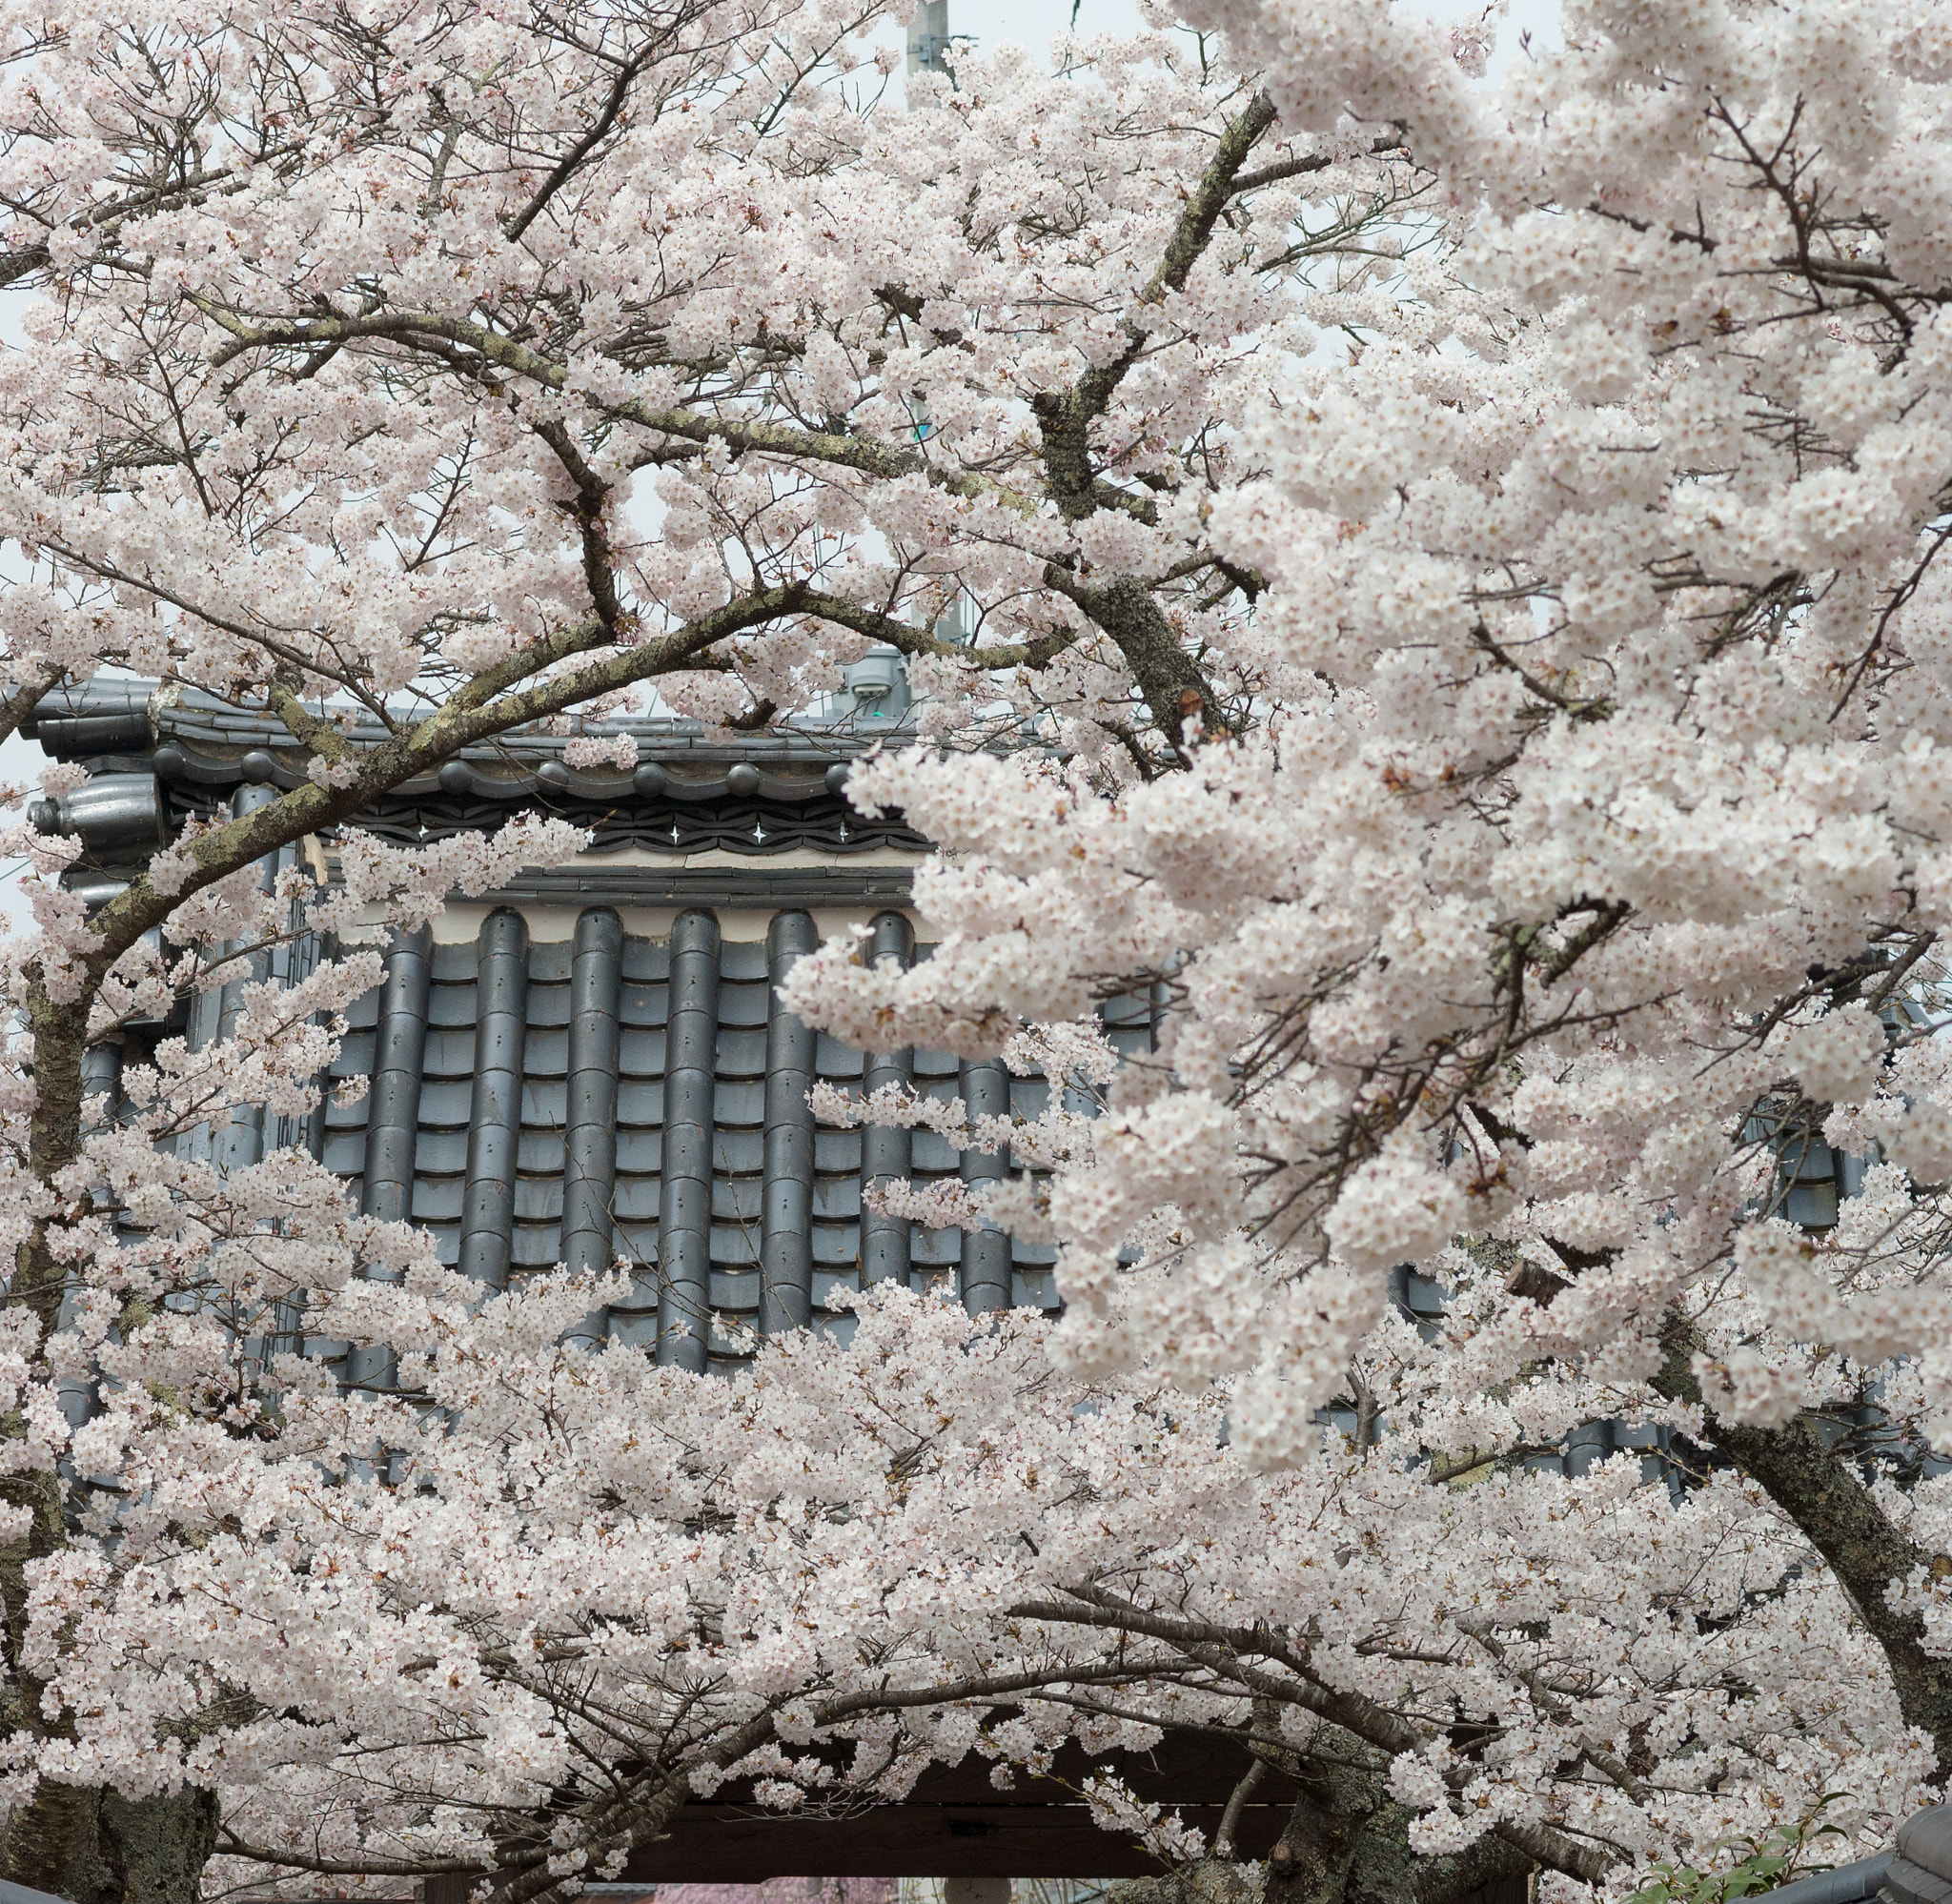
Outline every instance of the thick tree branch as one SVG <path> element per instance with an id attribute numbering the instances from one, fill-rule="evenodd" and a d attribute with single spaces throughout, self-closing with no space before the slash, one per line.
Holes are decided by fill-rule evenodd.
<path id="1" fill-rule="evenodd" d="M 1434 1733 L 1359 1692 L 1333 1687 L 1319 1680 L 1272 1629 L 1230 1628 L 1148 1611 L 1094 1587 L 1068 1588 L 1077 1600 L 1021 1603 L 1007 1610 L 1013 1617 L 1116 1630 L 1159 1639 L 1179 1648 L 1188 1658 L 1248 1691 L 1304 1708 L 1391 1756 L 1422 1749 Z M 1588 1882 L 1599 1882 L 1615 1859 L 1551 1825 L 1502 1821 L 1493 1830 L 1525 1857 Z M 1291 1677 L 1278 1677 L 1246 1663 L 1259 1657 L 1283 1667 Z M 1449 1774 L 1455 1785 L 1469 1782 L 1468 1768 Z"/>
<path id="2" fill-rule="evenodd" d="M 1080 631 L 1064 628 L 1020 643 L 995 643 L 981 647 L 966 647 L 942 640 L 929 632 L 885 613 L 811 590 L 805 597 L 806 612 L 895 647 L 907 655 L 953 659 L 979 670 L 1023 667 L 1039 668 L 1078 642 Z"/>
<path id="3" fill-rule="evenodd" d="M 1822 1555 L 1889 1664 L 1903 1717 L 1933 1735 L 1941 1766 L 1952 1765 L 1952 1662 L 1927 1651 L 1923 1623 L 1917 1611 L 1894 1610 L 1886 1597 L 1892 1588 L 1922 1571 L 1937 1579 L 1952 1571 L 1952 1558 L 1926 1550 L 1892 1525 L 1844 1452 L 1828 1445 L 1820 1421 L 1805 1412 L 1779 1428 L 1757 1428 L 1710 1414 L 1707 1432 L 1714 1445 L 1758 1484 Z M 1667 1399 L 1700 1405 L 1702 1398 L 1690 1360 L 1704 1346 L 1698 1331 L 1679 1309 L 1670 1310 L 1662 1330 L 1663 1362 L 1651 1386 Z"/>
<path id="4" fill-rule="evenodd" d="M 343 788 L 321 787 L 311 781 L 252 814 L 193 841 L 188 851 L 193 869 L 174 894 L 156 893 L 145 875 L 102 908 L 91 924 L 102 946 L 89 961 L 91 972 L 105 973 L 114 959 L 193 893 L 286 844 L 356 814 L 404 780 L 433 769 L 463 748 L 616 690 L 681 668 L 695 656 L 730 636 L 803 610 L 807 591 L 795 582 L 761 591 L 690 621 L 674 632 L 522 692 L 489 699 L 500 670 L 489 670 L 411 731 L 360 756 L 357 777 Z M 551 638 L 512 667 L 518 679 L 604 639 L 600 625 L 583 621 Z"/>
<path id="5" fill-rule="evenodd" d="M 944 468 L 916 449 L 847 435 L 812 431 L 753 419 L 729 418 L 681 406 L 655 408 L 631 400 L 600 407 L 605 417 L 695 444 L 722 442 L 737 454 L 751 453 L 849 469 L 887 480 L 917 476 L 948 494 L 972 501 L 993 501 L 1014 514 L 1034 517 L 1042 512 L 1038 500 L 983 475 Z M 208 298 L 197 298 L 198 307 L 234 338 L 211 356 L 218 368 L 253 351 L 315 349 L 365 339 L 391 341 L 409 348 L 424 347 L 430 339 L 462 345 L 486 363 L 551 391 L 562 391 L 569 379 L 566 366 L 481 324 L 427 312 L 386 312 L 356 315 L 254 322 Z"/>

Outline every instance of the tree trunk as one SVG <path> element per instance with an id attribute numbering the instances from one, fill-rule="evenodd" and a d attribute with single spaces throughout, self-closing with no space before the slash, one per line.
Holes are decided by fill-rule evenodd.
<path id="1" fill-rule="evenodd" d="M 1488 1835 L 1462 1853 L 1422 1857 L 1410 1847 L 1408 1832 L 1416 1813 L 1387 1794 L 1385 1766 L 1311 1766 L 1268 1865 L 1263 1904 L 1456 1904 L 1483 1894 L 1489 1904 L 1508 1904 L 1501 1893 L 1509 1888 L 1520 1904 L 1533 1863 L 1504 1840 Z"/>
<path id="2" fill-rule="evenodd" d="M 1534 1863 L 1502 1838 L 1488 1834 L 1462 1852 L 1432 1857 L 1418 1856 L 1408 1845 L 1408 1827 L 1415 1813 L 1396 1801 L 1385 1798 L 1362 1828 L 1344 1894 L 1344 1904 L 1525 1904 Z"/>
<path id="3" fill-rule="evenodd" d="M 1160 1877 L 1120 1883 L 1108 1890 L 1106 1904 L 1524 1904 L 1533 1862 L 1502 1839 L 1488 1835 L 1461 1853 L 1420 1857 L 1407 1842 L 1413 1810 L 1387 1796 L 1385 1763 L 1368 1766 L 1312 1762 L 1304 1768 L 1304 1786 L 1258 1886 L 1251 1881 L 1251 1869 L 1211 1857 Z"/>
<path id="4" fill-rule="evenodd" d="M 1203 673 L 1145 583 L 1132 577 L 1120 577 L 1106 586 L 1077 592 L 1076 598 L 1094 622 L 1111 638 L 1125 658 L 1154 721 L 1175 754 L 1185 754 L 1181 729 L 1188 717 L 1199 716 L 1209 738 L 1216 737 L 1225 727 Z"/>
<path id="5" fill-rule="evenodd" d="M 1890 1587 L 1921 1569 L 1940 1578 L 1952 1569 L 1952 1558 L 1922 1549 L 1886 1517 L 1863 1478 L 1844 1454 L 1827 1445 L 1817 1419 L 1803 1414 L 1776 1429 L 1745 1426 L 1709 1414 L 1705 1437 L 1768 1494 L 1825 1559 L 1864 1626 L 1885 1655 L 1904 1719 L 1932 1734 L 1941 1771 L 1952 1767 L 1952 1662 L 1927 1651 L 1923 1620 L 1915 1610 L 1893 1610 L 1885 1596 Z M 1662 1337 L 1664 1362 L 1651 1386 L 1669 1398 L 1698 1404 L 1702 1398 L 1689 1363 L 1701 1340 L 1678 1309 L 1670 1313 Z"/>
<path id="6" fill-rule="evenodd" d="M 1952 1572 L 1952 1556 L 1932 1552 L 1914 1542 L 1885 1515 L 1861 1475 L 1844 1454 L 1828 1445 L 1819 1417 L 1800 1415 L 1779 1428 L 1763 1428 L 1728 1421 L 1710 1412 L 1706 1417 L 1703 1436 L 1767 1494 L 1822 1556 L 1888 1663 L 1903 1719 L 1933 1736 L 1939 1770 L 1952 1769 L 1952 1662 L 1926 1650 L 1923 1621 L 1917 1612 L 1894 1610 L 1885 1598 L 1891 1586 L 1922 1570 L 1940 1579 Z M 1663 1360 L 1650 1386 L 1664 1398 L 1700 1406 L 1702 1395 L 1690 1363 L 1704 1344 L 1693 1323 L 1678 1306 L 1664 1319 L 1660 1339 Z M 1547 1306 L 1570 1285 L 1565 1279 L 1524 1259 L 1510 1245 L 1474 1245 L 1474 1255 L 1503 1276 L 1507 1290 Z"/>
<path id="7" fill-rule="evenodd" d="M 214 1847 L 218 1819 L 216 1796 L 198 1788 L 133 1801 L 108 1788 L 81 1787 L 45 1781 L 30 1803 L 12 1812 L 0 1840 L 0 1871 L 9 1879 L 85 1904 L 198 1904 L 201 1874 Z M 79 1002 L 52 1004 L 38 988 L 30 1003 L 36 1099 L 30 1136 L 30 1160 L 37 1178 L 50 1184 L 80 1153 L 84 1051 L 91 985 Z M 53 1474 L 23 1473 L 0 1482 L 0 1498 L 30 1509 L 34 1518 L 26 1534 L 0 1552 L 0 1607 L 5 1615 L 4 1648 L 13 1679 L 5 1702 L 8 1727 L 51 1737 L 68 1733 L 66 1719 L 49 1722 L 40 1711 L 41 1682 L 21 1669 L 20 1651 L 26 1624 L 27 1563 L 57 1551 L 67 1540 L 60 1484 Z M 41 1222 L 18 1252 L 7 1301 L 32 1308 L 46 1336 L 55 1328 L 68 1273 L 49 1246 L 49 1224 Z M 17 1416 L 0 1426 L 0 1432 L 18 1437 L 24 1425 Z"/>
<path id="8" fill-rule="evenodd" d="M 0 1861 L 9 1879 L 85 1904 L 198 1904 L 201 1874 L 215 1844 L 219 1813 L 215 1794 L 198 1788 L 134 1801 L 110 1790 L 43 1783 L 31 1804 L 15 1811 L 8 1821 Z"/>
<path id="9" fill-rule="evenodd" d="M 1376 1808 L 1378 1781 L 1370 1770 L 1315 1763 L 1307 1765 L 1286 1826 L 1270 1855 L 1264 1893 L 1265 1904 L 1342 1904 L 1363 1828 Z"/>

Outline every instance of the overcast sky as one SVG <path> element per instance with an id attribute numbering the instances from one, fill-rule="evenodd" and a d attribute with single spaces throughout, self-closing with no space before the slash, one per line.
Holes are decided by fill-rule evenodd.
<path id="1" fill-rule="evenodd" d="M 1018 41 L 1040 52 L 1047 49 L 1052 36 L 1069 25 L 1071 0 L 949 0 L 951 32 L 971 34 L 986 47 L 1008 41 Z M 1558 9 L 1554 0 L 1513 0 L 1499 31 L 1500 57 L 1510 57 L 1522 31 L 1529 31 L 1536 45 L 1556 44 Z M 1131 30 L 1139 26 L 1139 13 L 1132 0 L 1078 0 L 1077 30 L 1083 33 Z M 1486 0 L 1425 0 L 1425 10 L 1440 18 L 1460 20 L 1481 14 Z"/>

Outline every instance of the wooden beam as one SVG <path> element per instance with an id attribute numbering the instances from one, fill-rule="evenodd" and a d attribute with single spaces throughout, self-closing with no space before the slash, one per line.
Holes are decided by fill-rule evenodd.
<path id="1" fill-rule="evenodd" d="M 774 1876 L 988 1876 L 1105 1878 L 1157 1875 L 1161 1863 L 1128 1836 L 1100 1830 L 1080 1796 L 1085 1780 L 1094 1774 L 1118 1776 L 1141 1800 L 1161 1804 L 1213 1839 L 1229 1797 L 1250 1762 L 1245 1749 L 1229 1740 L 1170 1733 L 1149 1752 L 1089 1755 L 1073 1742 L 1061 1748 L 1041 1776 L 1016 1770 L 1008 1792 L 994 1787 L 991 1763 L 972 1752 L 955 1767 L 931 1766 L 902 1803 L 860 1805 L 836 1815 L 775 1813 L 755 1805 L 744 1789 L 729 1785 L 712 1800 L 687 1803 L 668 1835 L 633 1853 L 622 1875 L 626 1882 L 756 1883 Z M 1243 1814 L 1237 1838 L 1240 1856 L 1265 1858 L 1277 1839 L 1294 1796 L 1291 1782 L 1277 1775 L 1265 1779 Z"/>
<path id="2" fill-rule="evenodd" d="M 983 1876 L 1046 1878 L 1116 1878 L 1159 1875 L 1163 1865 L 1127 1836 L 1098 1830 L 1085 1805 L 887 1805 L 847 1818 L 767 1814 L 740 1805 L 687 1804 L 670 1835 L 633 1853 L 622 1876 L 628 1882 L 750 1884 L 780 1876 Z M 1278 1837 L 1290 1808 L 1250 1804 L 1242 1809 L 1240 1855 L 1264 1859 Z M 1185 1822 L 1200 1828 L 1211 1841 L 1224 1807 L 1202 1805 L 1178 1807 Z"/>

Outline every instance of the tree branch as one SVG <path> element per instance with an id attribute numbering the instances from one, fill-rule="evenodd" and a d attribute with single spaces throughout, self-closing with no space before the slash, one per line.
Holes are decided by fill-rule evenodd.
<path id="1" fill-rule="evenodd" d="M 1927 1651 L 1923 1621 L 1916 1611 L 1893 1610 L 1886 1596 L 1892 1587 L 1922 1570 L 1937 1579 L 1952 1574 L 1952 1557 L 1929 1551 L 1893 1526 L 1843 1452 L 1828 1445 L 1821 1420 L 1805 1411 L 1779 1428 L 1757 1428 L 1711 1413 L 1707 1431 L 1714 1444 L 1762 1489 L 1822 1555 L 1889 1664 L 1903 1717 L 1933 1734 L 1941 1765 L 1952 1765 L 1952 1662 Z M 1678 1307 L 1669 1311 L 1660 1337 L 1664 1362 L 1650 1385 L 1663 1397 L 1700 1406 L 1702 1398 L 1690 1360 L 1705 1347 L 1698 1330 Z"/>
<path id="2" fill-rule="evenodd" d="M 1434 1734 L 1358 1691 L 1334 1688 L 1319 1681 L 1271 1630 L 1227 1628 L 1149 1612 L 1097 1588 L 1078 1586 L 1065 1590 L 1080 1601 L 1019 1603 L 1008 1610 L 1013 1617 L 1108 1628 L 1158 1638 L 1178 1647 L 1190 1658 L 1248 1691 L 1304 1708 L 1391 1755 L 1421 1750 Z M 1548 1824 L 1501 1821 L 1492 1830 L 1530 1858 L 1590 1883 L 1599 1882 L 1616 1860 Z M 1253 1656 L 1274 1661 L 1294 1676 L 1284 1681 L 1244 1663 Z M 1459 1786 L 1473 1775 L 1469 1768 L 1457 1768 L 1446 1776 Z"/>

